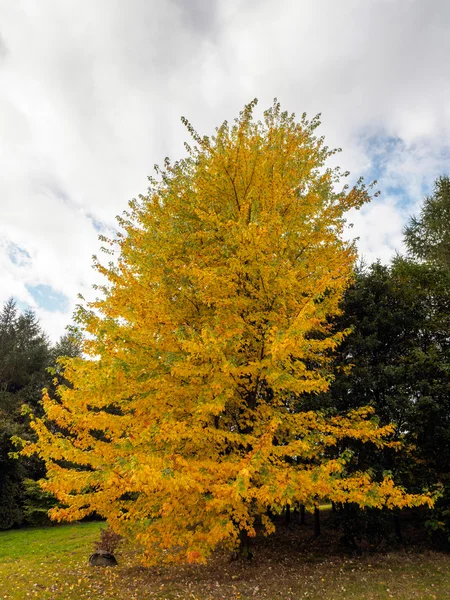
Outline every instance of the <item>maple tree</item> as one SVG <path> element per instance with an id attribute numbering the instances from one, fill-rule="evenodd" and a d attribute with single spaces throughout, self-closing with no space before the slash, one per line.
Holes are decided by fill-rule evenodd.
<path id="1" fill-rule="evenodd" d="M 56 397 L 44 396 L 45 418 L 33 421 L 39 440 L 25 447 L 24 453 L 37 453 L 46 461 L 48 477 L 42 486 L 56 495 L 63 506 L 52 511 L 55 520 L 77 520 L 93 512 L 103 515 L 117 533 L 135 536 L 145 551 L 146 564 L 161 562 L 203 562 L 216 546 L 235 548 L 260 527 L 269 534 L 275 527 L 267 514 L 298 503 L 311 507 L 323 499 L 376 507 L 413 505 L 431 501 L 427 495 L 409 495 L 387 475 L 377 481 L 367 472 L 346 472 L 349 452 L 328 452 L 351 437 L 380 447 L 391 443 L 392 425 L 379 426 L 368 408 L 330 417 L 319 411 L 298 411 L 296 400 L 300 395 L 326 391 L 332 376 L 330 368 L 333 353 L 347 332 L 332 330 L 329 318 L 339 313 L 339 302 L 350 281 L 356 255 L 355 244 L 341 239 L 347 210 L 359 207 L 370 198 L 364 183 L 335 192 L 344 174 L 325 165 L 333 153 L 315 133 L 319 119 L 297 121 L 275 102 L 258 123 L 252 118 L 256 100 L 245 107 L 231 128 L 226 121 L 211 138 L 199 136 L 184 118 L 196 146 L 187 146 L 187 157 L 171 165 L 169 159 L 151 182 L 148 194 L 130 202 L 130 210 L 119 220 L 122 230 L 106 249 L 112 253 L 117 245 L 118 261 L 105 267 L 96 259 L 95 266 L 107 279 L 100 299 L 79 308 L 77 319 L 85 333 L 84 356 L 63 360 L 65 384 L 59 385 Z"/>

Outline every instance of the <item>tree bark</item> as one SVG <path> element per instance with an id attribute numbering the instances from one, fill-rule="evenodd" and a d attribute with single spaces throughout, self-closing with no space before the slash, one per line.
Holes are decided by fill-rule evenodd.
<path id="1" fill-rule="evenodd" d="M 394 519 L 394 528 L 396 536 L 399 542 L 403 541 L 402 535 L 401 524 L 400 519 L 398 514 L 394 514 L 393 521 Z"/>
<path id="2" fill-rule="evenodd" d="M 291 506 L 287 505 L 285 507 L 285 524 L 288 526 L 291 520 L 291 516 L 290 507 Z"/>
<path id="3" fill-rule="evenodd" d="M 253 554 L 251 550 L 251 540 L 246 529 L 241 529 L 239 534 L 239 538 L 240 542 L 238 550 L 238 557 L 244 559 L 249 560 L 252 558 Z"/>
<path id="4" fill-rule="evenodd" d="M 300 505 L 300 523 L 301 525 L 305 525 L 305 507 L 302 503 L 302 505 Z"/>
<path id="5" fill-rule="evenodd" d="M 320 524 L 320 511 L 318 506 L 315 506 L 314 511 L 314 537 L 319 537 L 321 533 Z"/>

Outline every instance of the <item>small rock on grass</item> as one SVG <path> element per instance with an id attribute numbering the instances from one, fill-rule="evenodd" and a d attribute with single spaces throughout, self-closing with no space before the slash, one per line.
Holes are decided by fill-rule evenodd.
<path id="1" fill-rule="evenodd" d="M 89 559 L 89 566 L 117 566 L 117 561 L 114 555 L 108 552 L 100 550 L 98 550 L 92 554 Z"/>

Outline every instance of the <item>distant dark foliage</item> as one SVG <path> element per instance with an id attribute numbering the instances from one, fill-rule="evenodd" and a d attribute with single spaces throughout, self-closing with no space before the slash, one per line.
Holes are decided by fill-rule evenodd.
<path id="1" fill-rule="evenodd" d="M 45 475 L 44 464 L 37 458 L 13 458 L 9 455 L 17 450 L 10 439 L 15 436 L 30 440 L 32 435 L 28 418 L 21 408 L 26 404 L 36 415 L 41 413 L 40 403 L 43 388 L 52 386 L 52 376 L 48 371 L 49 367 L 57 368 L 56 357 L 64 353 L 80 353 L 79 346 L 66 334 L 53 348 L 32 311 L 19 312 L 14 300 L 9 299 L 0 312 L 0 529 L 6 529 L 23 524 L 36 524 L 46 520 L 46 512 L 53 502 L 39 490 L 36 481 Z"/>

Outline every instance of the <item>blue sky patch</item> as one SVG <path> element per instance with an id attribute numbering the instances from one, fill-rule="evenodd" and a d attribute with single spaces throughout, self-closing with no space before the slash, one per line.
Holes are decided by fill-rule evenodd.
<path id="1" fill-rule="evenodd" d="M 8 256 L 12 263 L 19 266 L 23 266 L 27 264 L 31 261 L 31 257 L 29 253 L 24 249 L 13 243 L 8 244 L 7 252 Z"/>
<path id="2" fill-rule="evenodd" d="M 397 137 L 382 135 L 372 135 L 362 140 L 362 144 L 371 161 L 370 167 L 364 177 L 366 183 L 370 183 L 375 179 L 380 183 L 388 168 L 389 164 L 392 160 L 394 156 L 401 154 L 405 151 L 405 146 L 403 141 Z M 404 192 L 400 186 L 393 186 L 385 189 L 387 191 L 396 188 L 398 192 Z"/>
<path id="3" fill-rule="evenodd" d="M 69 306 L 69 298 L 64 294 L 55 290 L 50 286 L 42 284 L 35 285 L 37 286 L 26 285 L 27 289 L 37 304 L 39 308 L 53 312 L 64 312 L 68 310 Z"/>
<path id="4" fill-rule="evenodd" d="M 369 184 L 374 180 L 378 180 L 374 190 L 380 190 L 383 196 L 395 196 L 398 207 L 406 207 L 418 201 L 431 192 L 434 179 L 440 173 L 430 174 L 430 179 L 423 177 L 420 183 L 419 197 L 413 196 L 408 192 L 408 177 L 412 177 L 409 170 L 404 168 L 407 157 L 415 157 L 415 161 L 419 164 L 421 159 L 419 155 L 415 156 L 418 147 L 409 146 L 399 137 L 380 134 L 374 135 L 361 136 L 360 143 L 370 160 L 370 166 L 364 174 L 365 184 Z"/>
<path id="5" fill-rule="evenodd" d="M 105 224 L 101 221 L 95 218 L 92 214 L 89 213 L 85 216 L 89 219 L 93 226 L 95 230 L 99 233 L 104 233 L 107 228 Z"/>

